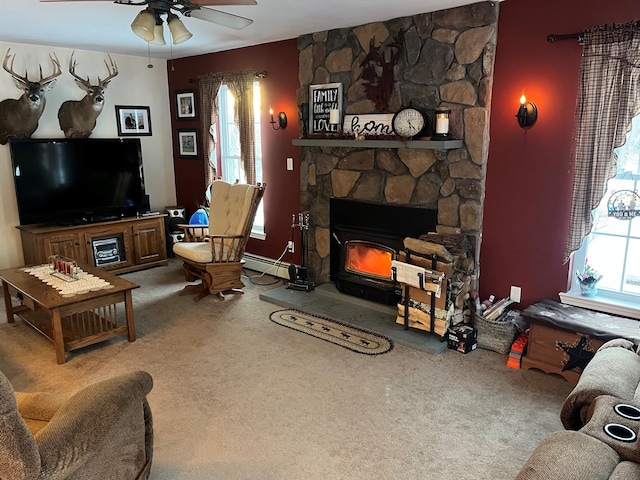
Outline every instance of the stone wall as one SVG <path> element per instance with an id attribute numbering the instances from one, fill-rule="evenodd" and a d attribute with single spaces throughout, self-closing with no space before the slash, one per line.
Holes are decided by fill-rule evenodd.
<path id="1" fill-rule="evenodd" d="M 489 139 L 489 119 L 498 10 L 498 3 L 484 2 L 462 7 L 343 29 L 319 32 L 299 37 L 300 61 L 298 103 L 308 103 L 309 85 L 337 82 L 343 83 L 343 109 L 346 114 L 378 113 L 374 102 L 367 97 L 362 76 L 362 61 L 373 44 L 384 49 L 386 44 L 403 37 L 404 47 L 395 67 L 392 93 L 385 112 L 393 112 L 409 104 L 431 113 L 438 106 L 443 105 L 451 108 L 450 129 L 453 139 L 463 139 L 463 147 L 451 150 L 432 150 L 401 148 L 341 148 L 321 146 L 301 147 L 301 208 L 311 214 L 308 262 L 310 278 L 320 284 L 329 280 L 329 198 L 335 197 L 379 203 L 416 206 L 438 210 L 438 233 L 463 233 L 474 239 L 477 259 L 481 234 L 485 174 Z"/>

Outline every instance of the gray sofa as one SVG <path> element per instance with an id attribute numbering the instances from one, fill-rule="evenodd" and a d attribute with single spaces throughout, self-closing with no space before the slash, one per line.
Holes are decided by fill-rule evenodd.
<path id="1" fill-rule="evenodd" d="M 583 371 L 578 383 L 564 402 L 560 415 L 565 430 L 552 433 L 539 444 L 517 476 L 515 480 L 606 480 L 640 480 L 640 375 L 640 349 L 628 340 L 616 339 L 603 344 Z"/>

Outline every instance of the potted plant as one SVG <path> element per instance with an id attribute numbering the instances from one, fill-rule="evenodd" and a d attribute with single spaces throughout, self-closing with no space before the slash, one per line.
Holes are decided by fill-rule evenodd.
<path id="1" fill-rule="evenodd" d="M 588 259 L 585 259 L 584 267 L 582 273 L 576 270 L 576 275 L 578 279 L 580 284 L 581 294 L 585 296 L 594 296 L 597 292 L 597 283 L 602 279 L 602 275 L 596 270 L 588 263 Z"/>

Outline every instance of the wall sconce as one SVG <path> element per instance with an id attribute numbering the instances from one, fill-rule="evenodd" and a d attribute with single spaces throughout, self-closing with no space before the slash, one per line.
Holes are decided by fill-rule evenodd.
<path id="1" fill-rule="evenodd" d="M 435 122 L 434 135 L 430 138 L 433 140 L 449 140 L 450 138 L 449 128 L 451 109 L 442 106 L 435 109 Z"/>
<path id="2" fill-rule="evenodd" d="M 536 106 L 533 102 L 527 101 L 526 97 L 523 93 L 520 99 L 520 106 L 516 115 L 520 127 L 523 128 L 531 127 L 537 121 L 538 111 Z"/>
<path id="3" fill-rule="evenodd" d="M 285 129 L 288 123 L 286 113 L 281 111 L 277 115 L 275 120 L 274 117 L 274 113 L 272 108 L 270 106 L 269 110 L 270 116 L 270 120 L 269 122 L 274 130 Z"/>

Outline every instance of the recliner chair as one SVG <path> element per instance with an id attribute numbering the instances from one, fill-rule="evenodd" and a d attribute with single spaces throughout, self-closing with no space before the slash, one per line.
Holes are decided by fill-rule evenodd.
<path id="1" fill-rule="evenodd" d="M 617 480 L 640 480 L 640 348 L 629 340 L 618 338 L 604 343 L 584 369 L 577 384 L 564 402 L 560 416 L 562 423 L 566 430 L 552 433 L 537 446 L 517 476 L 515 480 L 579 480 L 588 479 Z"/>
<path id="2" fill-rule="evenodd" d="M 152 461 L 153 447 L 153 432 L 151 411 L 146 398 L 153 385 L 151 376 L 147 372 L 140 371 L 126 374 L 88 386 L 69 398 L 46 393 L 16 393 L 4 374 L 0 371 L 0 478 L 8 480 L 85 480 L 90 479 L 113 480 L 143 480 L 148 478 Z"/>

